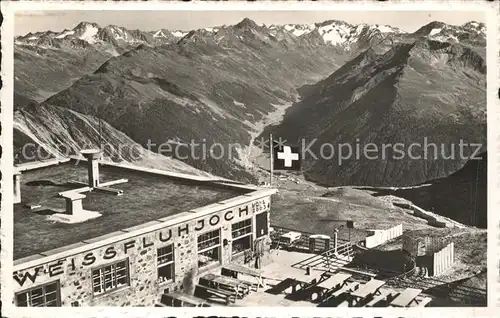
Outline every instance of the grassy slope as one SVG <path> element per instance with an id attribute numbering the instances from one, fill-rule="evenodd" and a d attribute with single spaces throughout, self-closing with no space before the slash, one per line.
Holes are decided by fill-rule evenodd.
<path id="1" fill-rule="evenodd" d="M 347 187 L 331 191 L 326 189 L 310 190 L 306 192 L 293 190 L 281 189 L 279 193 L 273 197 L 273 212 L 271 216 L 271 223 L 281 226 L 321 234 L 331 235 L 336 227 L 345 224 L 345 220 L 353 220 L 355 224 L 355 229 L 351 231 L 351 237 L 354 242 L 364 239 L 367 234 L 366 229 L 384 229 L 401 223 L 405 229 L 425 229 L 429 228 L 426 221 L 413 216 L 402 209 L 389 205 L 383 201 L 373 197 L 365 191 L 352 189 Z M 340 238 L 348 239 L 349 231 L 345 228 L 340 231 Z"/>

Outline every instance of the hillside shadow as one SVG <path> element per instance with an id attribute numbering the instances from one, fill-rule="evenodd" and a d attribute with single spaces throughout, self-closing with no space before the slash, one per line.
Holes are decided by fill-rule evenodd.
<path id="1" fill-rule="evenodd" d="M 378 278 L 386 278 L 390 276 L 394 276 L 402 273 L 410 268 L 411 264 L 411 259 L 409 255 L 400 250 L 381 251 L 383 250 L 370 249 L 362 252 L 356 255 L 351 263 L 347 265 L 348 267 L 368 269 L 373 269 L 379 271 L 380 273 Z"/>
<path id="2" fill-rule="evenodd" d="M 471 159 L 460 169 L 446 177 L 435 179 L 424 183 L 429 185 L 423 186 L 423 183 L 412 188 L 395 189 L 370 187 L 356 187 L 357 189 L 370 191 L 372 196 L 376 197 L 387 196 L 396 196 L 410 201 L 417 206 L 426 210 L 454 220 L 464 224 L 485 228 L 487 227 L 487 151 L 477 156 L 479 159 Z"/>

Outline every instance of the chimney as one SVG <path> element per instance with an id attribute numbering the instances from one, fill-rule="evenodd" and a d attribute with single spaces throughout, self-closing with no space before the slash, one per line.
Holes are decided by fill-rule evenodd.
<path id="1" fill-rule="evenodd" d="M 90 188 L 94 188 L 99 186 L 99 166 L 98 162 L 101 157 L 102 153 L 100 149 L 85 149 L 87 150 L 82 150 L 81 153 L 87 160 L 88 174 L 88 184 Z"/>
<path id="2" fill-rule="evenodd" d="M 13 201 L 14 199 L 14 204 L 22 202 L 21 201 L 21 174 L 19 171 L 15 171 L 13 176 L 14 188 L 14 196 Z"/>
<path id="3" fill-rule="evenodd" d="M 85 218 L 84 209 L 83 211 L 82 201 L 85 197 L 85 195 L 79 193 L 73 192 L 68 192 L 61 196 L 66 200 L 66 214 L 72 215 L 74 217 L 81 218 Z"/>

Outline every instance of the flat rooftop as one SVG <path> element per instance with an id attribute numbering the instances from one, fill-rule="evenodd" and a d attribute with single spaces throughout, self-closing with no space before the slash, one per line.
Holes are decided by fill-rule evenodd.
<path id="1" fill-rule="evenodd" d="M 97 191 L 85 192 L 86 197 L 83 201 L 83 209 L 101 213 L 102 217 L 75 224 L 58 223 L 48 220 L 48 215 L 53 214 L 55 210 L 65 210 L 65 200 L 56 196 L 59 192 L 85 187 L 71 182 L 77 181 L 86 183 L 88 179 L 86 161 L 78 165 L 74 161 L 22 172 L 21 181 L 21 204 L 14 204 L 14 260 L 79 242 L 131 227 L 205 206 L 250 192 L 252 190 L 225 187 L 214 182 L 176 179 L 166 176 L 100 164 L 100 183 L 121 179 L 128 179 L 128 182 L 110 186 L 124 191 L 122 196 Z M 26 204 L 42 205 L 38 211 L 29 209 Z"/>

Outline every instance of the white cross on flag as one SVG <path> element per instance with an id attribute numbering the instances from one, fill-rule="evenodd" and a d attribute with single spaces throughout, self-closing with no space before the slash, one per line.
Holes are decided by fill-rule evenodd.
<path id="1" fill-rule="evenodd" d="M 274 147 L 273 165 L 275 170 L 300 170 L 300 152 L 298 147 L 289 146 L 285 145 L 279 145 Z"/>

